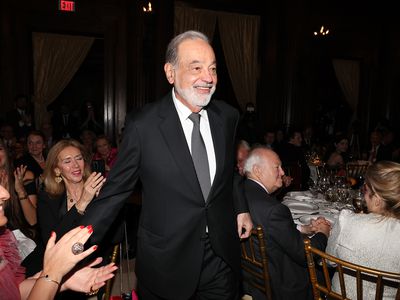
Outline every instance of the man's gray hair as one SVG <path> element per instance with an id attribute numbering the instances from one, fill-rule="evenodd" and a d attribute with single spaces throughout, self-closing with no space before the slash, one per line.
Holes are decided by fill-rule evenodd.
<path id="1" fill-rule="evenodd" d="M 237 148 L 243 147 L 244 148 L 247 150 L 251 150 L 251 147 L 249 143 L 245 140 L 239 140 L 239 142 L 237 144 Z"/>
<path id="2" fill-rule="evenodd" d="M 182 33 L 174 37 L 169 43 L 166 51 L 165 60 L 166 63 L 171 63 L 175 67 L 178 63 L 178 48 L 180 44 L 186 40 L 194 40 L 199 39 L 203 40 L 209 44 L 210 44 L 209 38 L 204 34 L 203 33 L 198 31 L 191 30 Z"/>
<path id="3" fill-rule="evenodd" d="M 264 164 L 263 158 L 262 157 L 262 153 L 264 150 L 271 151 L 270 149 L 265 146 L 256 146 L 258 147 L 253 148 L 249 154 L 248 158 L 246 160 L 244 165 L 244 169 L 243 169 L 246 175 L 248 174 L 252 174 L 253 171 L 253 167 L 256 165 L 260 166 Z"/>

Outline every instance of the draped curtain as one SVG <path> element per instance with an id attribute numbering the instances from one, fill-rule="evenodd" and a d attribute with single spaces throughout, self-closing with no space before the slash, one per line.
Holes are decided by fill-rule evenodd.
<path id="1" fill-rule="evenodd" d="M 40 128 L 41 124 L 48 119 L 47 106 L 57 98 L 73 77 L 86 57 L 95 39 L 90 37 L 62 35 L 45 33 L 33 32 L 33 70 L 34 90 L 35 120 L 36 128 Z"/>
<path id="2" fill-rule="evenodd" d="M 333 59 L 333 65 L 337 79 L 348 103 L 356 115 L 357 110 L 359 94 L 360 69 L 360 65 L 359 61 L 352 60 L 338 59 Z"/>
<path id="3" fill-rule="evenodd" d="M 209 37 L 210 40 L 212 41 L 214 35 L 216 24 L 217 17 L 215 12 L 207 10 L 198 9 L 190 8 L 183 6 L 177 5 L 175 8 L 175 14 L 174 25 L 175 35 L 183 32 L 187 30 L 196 30 L 202 32 Z"/>
<path id="4" fill-rule="evenodd" d="M 333 64 L 334 70 L 340 86 L 350 107 L 352 108 L 353 112 L 352 118 L 350 123 L 352 124 L 357 118 L 359 94 L 360 68 L 360 62 L 353 60 L 338 59 L 334 59 Z M 359 138 L 358 133 L 352 131 L 350 139 L 350 152 L 353 156 L 358 158 L 361 156 L 360 149 Z"/>
<path id="5" fill-rule="evenodd" d="M 244 15 L 191 8 L 177 2 L 175 9 L 175 33 L 180 33 L 186 30 L 198 30 L 206 34 L 212 40 L 215 30 L 216 22 L 218 22 L 218 28 L 220 32 L 220 37 L 224 55 L 228 71 L 238 103 L 243 110 L 248 102 L 256 104 L 258 76 L 258 49 L 260 18 L 259 16 Z"/>
<path id="6" fill-rule="evenodd" d="M 218 13 L 218 23 L 223 51 L 228 71 L 236 97 L 241 108 L 244 110 L 247 103 L 250 102 L 256 105 L 258 74 L 258 49 L 259 27 L 259 16 L 241 15 L 229 13 Z"/>

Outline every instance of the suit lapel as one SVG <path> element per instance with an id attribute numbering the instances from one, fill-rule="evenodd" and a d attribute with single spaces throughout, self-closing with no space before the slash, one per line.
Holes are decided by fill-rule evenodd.
<path id="1" fill-rule="evenodd" d="M 176 164 L 182 173 L 184 178 L 195 194 L 198 194 L 203 200 L 201 189 L 197 179 L 197 177 L 192 159 L 186 140 L 175 106 L 174 106 L 171 93 L 162 100 L 160 108 L 159 115 L 161 119 L 159 126 L 160 130 Z"/>
<path id="2" fill-rule="evenodd" d="M 225 165 L 225 159 L 226 139 L 224 134 L 225 130 L 225 125 L 221 117 L 221 112 L 216 105 L 211 102 L 207 110 L 207 111 L 214 147 L 216 163 L 216 172 L 208 199 L 212 199 L 212 195 L 218 192 L 218 187 L 221 187 L 220 181 L 223 179 L 222 176 Z"/>

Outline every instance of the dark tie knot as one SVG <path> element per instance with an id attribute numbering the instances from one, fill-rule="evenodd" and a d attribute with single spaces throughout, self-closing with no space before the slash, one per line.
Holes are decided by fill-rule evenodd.
<path id="1" fill-rule="evenodd" d="M 192 113 L 189 117 L 189 118 L 195 125 L 199 125 L 200 121 L 200 119 L 201 115 L 198 113 Z"/>

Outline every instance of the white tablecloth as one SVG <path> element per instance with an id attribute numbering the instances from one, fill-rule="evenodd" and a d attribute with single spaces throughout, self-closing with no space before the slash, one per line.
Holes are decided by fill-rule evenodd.
<path id="1" fill-rule="evenodd" d="M 333 227 L 335 222 L 338 217 L 340 210 L 346 208 L 350 209 L 353 208 L 349 205 L 336 202 L 330 202 L 325 200 L 322 194 L 318 194 L 318 196 L 314 196 L 310 191 L 301 191 L 297 192 L 290 192 L 285 195 L 282 203 L 290 209 L 295 223 L 298 224 L 306 225 L 310 223 L 311 219 L 315 219 L 320 216 L 324 217 L 331 222 Z"/>

